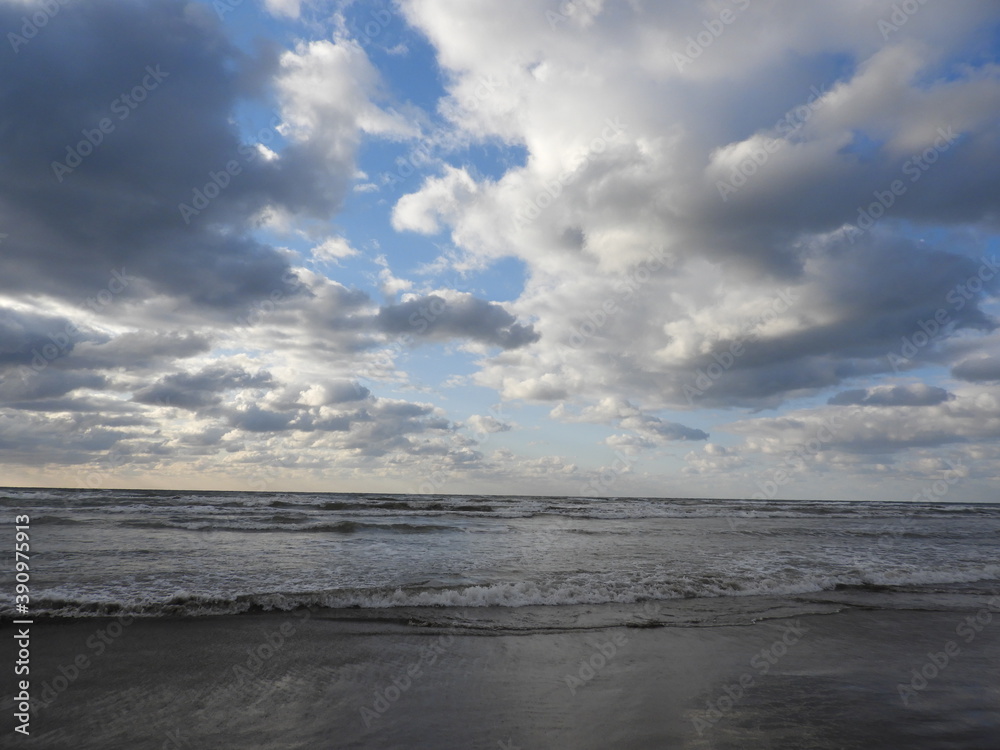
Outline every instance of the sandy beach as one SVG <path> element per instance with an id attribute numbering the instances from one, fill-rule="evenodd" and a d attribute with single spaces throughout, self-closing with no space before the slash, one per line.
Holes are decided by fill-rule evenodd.
<path id="1" fill-rule="evenodd" d="M 33 748 L 605 748 L 966 748 L 994 749 L 1000 732 L 1000 617 L 980 628 L 969 643 L 955 633 L 966 617 L 953 612 L 863 611 L 763 621 L 748 626 L 625 628 L 500 635 L 331 618 L 331 612 L 301 612 L 193 619 L 111 619 L 35 623 L 32 692 L 37 704 L 29 740 L 5 732 L 5 746 Z M 904 703 L 900 690 L 951 639 L 959 652 Z"/>

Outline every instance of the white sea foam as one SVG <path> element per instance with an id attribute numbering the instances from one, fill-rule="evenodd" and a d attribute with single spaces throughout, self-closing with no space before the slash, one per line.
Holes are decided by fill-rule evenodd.
<path id="1" fill-rule="evenodd" d="M 888 593 L 907 586 L 951 586 L 1000 580 L 1000 505 L 725 501 L 585 498 L 117 491 L 3 490 L 2 520 L 12 524 L 15 512 L 33 516 L 31 614 L 80 617 L 128 612 L 146 616 L 220 614 L 311 606 L 384 610 L 410 607 L 469 608 L 620 604 L 687 599 L 730 601 L 750 597 L 790 597 L 843 587 L 881 587 Z M 12 614 L 12 592 L 0 592 L 0 614 Z"/>
<path id="2" fill-rule="evenodd" d="M 180 615 L 186 616 L 232 614 L 254 611 L 291 610 L 304 607 L 384 609 L 418 607 L 457 608 L 591 605 L 699 598 L 750 597 L 786 597 L 849 587 L 914 587 L 1000 580 L 1000 564 L 988 564 L 978 568 L 946 572 L 925 569 L 897 570 L 881 574 L 845 575 L 823 575 L 796 579 L 746 578 L 664 581 L 613 581 L 604 576 L 576 576 L 573 580 L 500 582 L 487 584 L 445 587 L 407 587 L 335 590 L 315 592 L 261 592 L 232 596 L 220 591 L 199 594 L 178 589 L 171 597 L 159 600 L 123 597 L 121 592 L 93 592 L 85 601 L 52 594 L 71 594 L 65 589 L 47 592 L 34 603 L 34 616 L 81 617 L 127 614 L 143 616 Z M 12 602 L 9 596 L 0 601 L 0 615 L 12 616 Z"/>

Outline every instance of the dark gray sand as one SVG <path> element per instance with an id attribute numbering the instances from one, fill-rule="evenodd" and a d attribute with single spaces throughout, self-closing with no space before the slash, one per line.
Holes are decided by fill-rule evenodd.
<path id="1" fill-rule="evenodd" d="M 27 739 L 6 729 L 3 747 L 60 749 L 101 748 L 491 748 L 789 748 L 904 748 L 910 750 L 953 748 L 1000 749 L 1000 615 L 962 627 L 971 613 L 854 610 L 836 614 L 766 621 L 747 626 L 620 628 L 525 634 L 474 634 L 355 620 L 346 622 L 319 611 L 179 620 L 36 622 L 32 632 L 32 693 L 38 704 Z M 3 710 L 11 717 L 10 689 Z M 900 684 L 912 689 L 901 697 Z"/>

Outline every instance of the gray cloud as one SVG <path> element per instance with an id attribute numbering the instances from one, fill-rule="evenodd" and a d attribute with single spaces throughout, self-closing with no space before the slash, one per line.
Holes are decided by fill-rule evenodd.
<path id="1" fill-rule="evenodd" d="M 250 432 L 279 432 L 288 428 L 291 420 L 291 415 L 260 408 L 255 405 L 242 410 L 234 410 L 229 413 L 229 422 L 231 426 Z"/>
<path id="2" fill-rule="evenodd" d="M 510 431 L 513 427 L 509 424 L 501 421 L 490 415 L 480 415 L 476 414 L 471 416 L 467 421 L 467 426 L 477 433 L 490 434 Z"/>
<path id="3" fill-rule="evenodd" d="M 795 291 L 798 299 L 776 318 L 793 324 L 788 332 L 724 338 L 715 345 L 715 356 L 702 356 L 690 361 L 687 379 L 693 385 L 697 371 L 705 372 L 736 345 L 742 344 L 743 352 L 694 402 L 703 405 L 777 405 L 787 394 L 833 387 L 846 380 L 946 361 L 948 355 L 947 342 L 958 331 L 988 332 L 996 329 L 998 323 L 981 309 L 981 296 L 955 303 L 952 293 L 976 273 L 979 262 L 973 258 L 923 248 L 913 243 L 874 237 L 853 247 L 846 244 L 831 248 L 831 257 L 814 261 L 814 270 Z M 925 329 L 934 332 L 929 345 L 904 350 L 905 342 L 925 335 Z M 824 321 L 802 325 L 798 321 Z"/>
<path id="4" fill-rule="evenodd" d="M 164 331 L 127 332 L 108 340 L 92 344 L 84 343 L 65 364 L 78 368 L 125 368 L 132 370 L 160 367 L 164 364 L 206 353 L 211 350 L 211 339 L 206 335 L 194 332 Z"/>
<path id="5" fill-rule="evenodd" d="M 551 416 L 570 422 L 584 422 L 610 424 L 633 432 L 628 436 L 612 436 L 609 440 L 617 444 L 640 448 L 648 448 L 663 442 L 697 440 L 706 440 L 710 437 L 707 432 L 678 423 L 666 421 L 635 406 L 627 400 L 609 397 L 576 413 L 562 404 L 553 409 Z"/>
<path id="6" fill-rule="evenodd" d="M 52 366 L 37 373 L 31 370 L 23 370 L 6 373 L 0 384 L 0 403 L 5 405 L 9 402 L 21 402 L 18 408 L 29 408 L 30 402 L 61 397 L 77 389 L 85 388 L 103 390 L 108 384 L 108 380 L 103 376 L 96 373 L 58 370 Z"/>
<path id="7" fill-rule="evenodd" d="M 262 372 L 251 374 L 240 367 L 209 366 L 196 373 L 177 373 L 165 376 L 154 384 L 136 390 L 133 395 L 133 400 L 138 403 L 196 410 L 219 404 L 222 400 L 221 395 L 227 391 L 238 389 L 269 388 L 273 383 L 270 373 Z"/>
<path id="8" fill-rule="evenodd" d="M 0 368 L 15 366 L 32 366 L 36 369 L 44 368 L 51 362 L 70 355 L 80 340 L 104 341 L 108 337 L 80 330 L 76 324 L 64 317 L 19 311 L 8 307 L 0 307 Z"/>
<path id="9" fill-rule="evenodd" d="M 541 335 L 530 325 L 517 323 L 516 318 L 501 305 L 464 294 L 448 299 L 435 294 L 394 305 L 386 306 L 379 310 L 377 324 L 380 330 L 393 334 L 408 334 L 412 336 L 438 340 L 446 340 L 452 338 L 464 338 L 509 349 L 515 349 L 538 341 Z"/>
<path id="10" fill-rule="evenodd" d="M 251 79 L 261 77 L 260 67 L 225 39 L 217 17 L 207 7 L 170 0 L 146 0 L 140 3 L 75 3 L 61 9 L 59 20 L 48 25 L 17 54 L 3 56 L 0 101 L 5 113 L 4 168 L 0 176 L 0 225 L 9 229 L 0 263 L 0 290 L 16 293 L 26 288 L 65 296 L 82 302 L 107 286 L 113 270 L 122 269 L 143 280 L 120 291 L 126 299 L 154 289 L 207 306 L 230 307 L 264 297 L 280 286 L 289 264 L 272 248 L 248 237 L 251 217 L 266 205 L 319 216 L 336 208 L 351 166 L 345 162 L 343 175 L 322 168 L 291 143 L 283 159 L 267 161 L 242 142 L 230 116 L 241 97 L 254 93 Z M 186 224 L 178 209 L 232 161 L 240 168 L 201 213 Z M 97 146 L 77 149 L 88 154 L 70 173 L 53 174 L 52 163 L 73 161 L 67 152 L 96 131 Z M 0 5 L 0 28 L 19 28 L 22 9 L 15 4 Z M 144 83 L 155 86 L 133 100 L 130 94 Z"/>
<path id="11" fill-rule="evenodd" d="M 869 388 L 843 391 L 831 397 L 827 403 L 831 405 L 890 406 L 933 406 L 952 399 L 954 395 L 942 388 L 923 384 L 906 386 L 877 386 Z"/>
<path id="12" fill-rule="evenodd" d="M 953 367 L 951 373 L 953 377 L 972 382 L 995 382 L 1000 381 L 1000 357 L 992 356 L 983 356 L 964 360 Z"/>
<path id="13" fill-rule="evenodd" d="M 644 425 L 645 430 L 662 438 L 669 441 L 678 440 L 684 441 L 691 440 L 699 441 L 709 439 L 709 434 L 702 430 L 688 427 L 679 423 L 665 422 L 658 420 Z"/>

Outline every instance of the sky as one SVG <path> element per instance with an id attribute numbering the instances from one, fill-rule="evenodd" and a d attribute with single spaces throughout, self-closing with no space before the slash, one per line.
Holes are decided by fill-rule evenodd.
<path id="1" fill-rule="evenodd" d="M 0 484 L 16 486 L 886 500 L 996 501 L 1000 463 L 1000 169 L 1000 6 L 994 2 L 726 0 L 371 0 L 120 0 L 0 0 L 0 441 Z"/>

